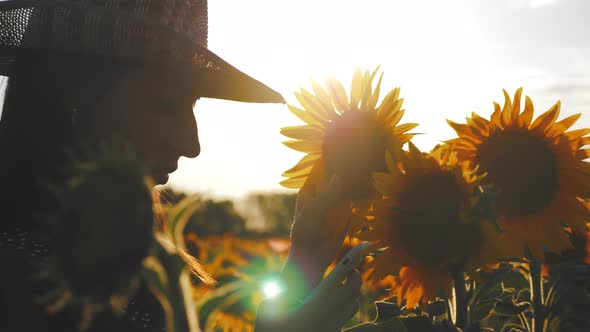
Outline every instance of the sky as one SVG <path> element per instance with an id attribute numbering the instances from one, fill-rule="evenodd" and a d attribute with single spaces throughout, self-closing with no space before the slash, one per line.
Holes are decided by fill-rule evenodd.
<path id="1" fill-rule="evenodd" d="M 209 48 L 236 67 L 279 91 L 290 104 L 298 105 L 293 93 L 302 88 L 309 88 L 311 78 L 321 82 L 328 77 L 336 77 L 348 87 L 355 68 L 374 70 L 378 65 L 383 74 L 382 94 L 400 86 L 406 112 L 401 122 L 417 122 L 421 125 L 413 131 L 421 133 L 412 140 L 421 150 L 428 150 L 440 141 L 455 137 L 445 119 L 461 122 L 473 112 L 488 117 L 493 110 L 493 100 L 503 104 L 503 87 L 511 94 L 520 86 L 534 101 L 537 116 L 560 99 L 562 103 L 562 117 L 576 113 L 584 113 L 576 127 L 590 127 L 590 22 L 586 19 L 590 11 L 590 0 L 362 0 L 248 0 L 211 0 L 209 4 Z M 171 175 L 169 185 L 190 192 L 199 192 L 219 198 L 239 198 L 250 192 L 285 191 L 279 184 L 282 172 L 293 166 L 303 155 L 282 145 L 285 138 L 279 132 L 281 127 L 303 124 L 282 104 L 252 104 L 202 98 L 197 103 L 195 110 L 201 144 L 201 155 L 194 159 L 181 158 L 177 171 Z"/>
<path id="2" fill-rule="evenodd" d="M 472 111 L 487 117 L 493 112 L 493 100 L 503 104 L 503 87 L 512 95 L 520 86 L 533 100 L 537 115 L 546 110 L 558 100 L 562 101 L 562 117 L 576 113 L 584 113 L 576 127 L 590 127 L 590 23 L 586 18 L 590 11 L 590 2 L 583 0 L 496 0 L 477 1 L 373 0 L 356 1 L 306 0 L 290 1 L 256 0 L 247 1 L 218 0 L 209 2 L 209 48 L 241 70 L 262 81 L 282 93 L 288 103 L 298 105 L 293 93 L 301 88 L 309 88 L 311 79 L 322 81 L 327 77 L 336 77 L 348 87 L 355 68 L 374 70 L 378 65 L 384 74 L 382 93 L 400 86 L 406 112 L 401 122 L 420 122 L 414 132 L 425 133 L 412 140 L 420 148 L 427 151 L 440 141 L 454 137 L 446 119 L 462 122 Z M 181 159 L 178 171 L 171 175 L 170 185 L 183 190 L 206 193 L 213 196 L 238 198 L 252 191 L 280 191 L 281 173 L 295 164 L 303 155 L 282 145 L 281 127 L 303 124 L 282 105 L 251 104 L 203 99 L 198 102 L 195 110 L 202 150 L 198 159 Z"/>

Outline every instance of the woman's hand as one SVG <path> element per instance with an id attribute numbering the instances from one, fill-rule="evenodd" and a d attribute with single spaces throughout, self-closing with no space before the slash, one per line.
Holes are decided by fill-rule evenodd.
<path id="1" fill-rule="evenodd" d="M 295 219 L 291 231 L 291 247 L 288 258 L 282 270 L 282 278 L 287 290 L 278 298 L 265 300 L 259 307 L 255 332 L 294 331 L 340 331 L 343 325 L 357 313 L 359 305 L 358 300 L 360 293 L 361 279 L 358 270 L 351 271 L 342 284 L 338 283 L 320 296 L 308 302 L 302 304 L 302 300 L 321 280 L 325 270 L 334 259 L 340 249 L 347 231 L 348 220 L 337 220 L 342 229 L 336 230 L 326 225 L 327 214 L 332 209 L 339 208 L 338 204 L 347 204 L 342 198 L 342 186 L 340 181 L 334 177 L 325 191 L 316 195 L 314 187 L 303 187 L 298 194 Z"/>
<path id="2" fill-rule="evenodd" d="M 325 191 L 316 194 L 314 186 L 308 186 L 300 189 L 297 198 L 296 211 L 291 233 L 291 247 L 288 258 L 283 270 L 287 281 L 291 283 L 293 276 L 298 274 L 306 279 L 295 281 L 301 284 L 301 292 L 309 292 L 321 279 L 325 270 L 335 258 L 342 244 L 347 231 L 348 220 L 339 220 L 335 223 L 339 229 L 327 225 L 328 218 L 338 218 L 329 213 L 339 209 L 347 211 L 347 206 L 340 207 L 339 205 L 348 205 L 346 200 L 342 199 L 342 183 L 337 177 L 333 177 Z"/>
<path id="3" fill-rule="evenodd" d="M 359 307 L 358 298 L 360 294 L 361 279 L 358 271 L 355 270 L 349 273 L 344 284 L 336 285 L 323 295 L 303 304 L 288 291 L 276 298 L 263 301 L 258 310 L 255 332 L 298 332 L 302 331 L 317 332 L 324 332 L 341 331 L 343 325 L 355 315 Z"/>

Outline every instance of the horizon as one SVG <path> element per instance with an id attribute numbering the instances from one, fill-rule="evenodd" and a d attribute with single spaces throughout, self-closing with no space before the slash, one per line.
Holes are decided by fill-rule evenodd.
<path id="1" fill-rule="evenodd" d="M 562 103 L 560 118 L 576 113 L 583 113 L 575 127 L 589 127 L 590 120 L 586 111 L 590 106 L 590 24 L 584 19 L 584 13 L 590 12 L 590 4 L 581 0 L 512 0 L 471 2 L 463 0 L 445 2 L 429 1 L 369 1 L 360 6 L 354 1 L 302 1 L 280 4 L 267 0 L 250 1 L 246 4 L 226 0 L 209 3 L 209 48 L 238 68 L 282 93 L 288 103 L 299 105 L 292 94 L 302 88 L 310 88 L 310 79 L 321 81 L 329 75 L 341 80 L 347 89 L 355 68 L 372 70 L 380 65 L 384 74 L 381 96 L 399 85 L 406 112 L 401 122 L 417 122 L 421 124 L 413 131 L 426 134 L 417 136 L 412 140 L 421 150 L 431 149 L 438 141 L 454 137 L 454 132 L 445 122 L 446 118 L 460 122 L 473 111 L 488 117 L 493 111 L 492 101 L 503 103 L 503 87 L 512 95 L 521 85 L 534 102 L 536 117 L 560 99 Z M 285 105 L 263 105 L 205 99 L 198 102 L 195 113 L 203 152 L 197 159 L 181 159 L 178 171 L 171 175 L 169 185 L 190 192 L 203 192 L 218 198 L 240 198 L 251 192 L 295 192 L 279 187 L 282 172 L 293 166 L 304 155 L 281 145 L 286 138 L 279 134 L 280 127 L 298 125 L 302 122 L 290 113 Z"/>

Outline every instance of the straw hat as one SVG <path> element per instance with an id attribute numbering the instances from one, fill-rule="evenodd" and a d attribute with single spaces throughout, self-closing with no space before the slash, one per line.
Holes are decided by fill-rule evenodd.
<path id="1" fill-rule="evenodd" d="M 205 97 L 250 102 L 267 102 L 284 103 L 282 96 L 265 85 L 240 71 L 207 49 L 208 24 L 206 0 L 0 0 L 0 75 L 10 76 L 15 60 L 20 52 L 62 51 L 106 56 L 139 63 L 180 66 L 193 75 L 201 96 Z"/>

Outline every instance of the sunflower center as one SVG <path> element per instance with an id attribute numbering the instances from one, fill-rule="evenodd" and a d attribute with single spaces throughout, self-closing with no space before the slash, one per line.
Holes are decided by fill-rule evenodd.
<path id="1" fill-rule="evenodd" d="M 414 175 L 408 183 L 408 188 L 399 197 L 399 208 L 396 212 L 400 221 L 400 236 L 403 246 L 411 256 L 426 264 L 438 267 L 445 264 L 456 263 L 474 248 L 480 239 L 480 233 L 476 231 L 474 223 L 464 223 L 461 219 L 460 213 L 466 199 L 465 194 L 456 182 L 450 172 Z"/>
<path id="2" fill-rule="evenodd" d="M 533 136 L 527 132 L 517 131 L 509 131 L 507 132 L 500 132 L 486 140 L 478 147 L 476 160 L 483 171 L 488 173 L 488 178 L 500 191 L 497 200 L 499 212 L 506 217 L 520 217 L 530 215 L 543 210 L 554 199 L 558 186 L 557 162 L 554 154 L 544 139 Z"/>
<path id="3" fill-rule="evenodd" d="M 350 111 L 344 113 L 332 121 L 326 130 L 323 146 L 323 152 L 326 162 L 327 169 L 329 174 L 337 174 L 342 180 L 350 198 L 357 199 L 369 196 L 373 192 L 371 172 L 385 171 L 386 167 L 385 160 L 385 134 L 383 128 L 379 125 L 375 113 Z"/>

